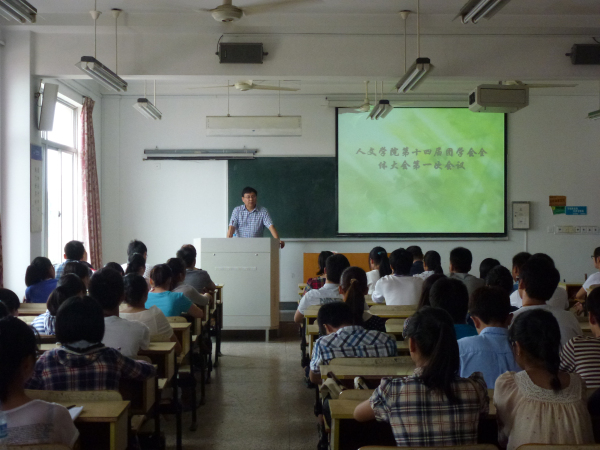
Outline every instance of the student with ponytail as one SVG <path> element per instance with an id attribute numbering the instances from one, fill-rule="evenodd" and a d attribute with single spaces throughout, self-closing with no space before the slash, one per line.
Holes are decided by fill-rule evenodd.
<path id="1" fill-rule="evenodd" d="M 316 274 L 316 276 L 308 279 L 305 286 L 303 295 L 309 291 L 315 289 L 319 289 L 325 285 L 326 281 L 325 271 L 326 269 L 326 262 L 328 258 L 335 254 L 330 251 L 321 251 L 318 258 L 318 263 L 319 269 Z"/>
<path id="2" fill-rule="evenodd" d="M 369 265 L 371 269 L 366 275 L 368 282 L 368 294 L 371 295 L 374 290 L 376 282 L 382 277 L 393 274 L 388 258 L 387 251 L 382 247 L 379 246 L 372 249 L 369 255 Z"/>
<path id="3" fill-rule="evenodd" d="M 477 444 L 479 418 L 488 414 L 489 402 L 486 385 L 481 373 L 475 373 L 468 378 L 459 378 L 459 352 L 452 319 L 446 311 L 438 308 L 424 307 L 413 315 L 404 336 L 408 341 L 411 357 L 417 367 L 413 375 L 405 378 L 384 378 L 370 399 L 358 405 L 354 412 L 354 418 L 359 421 L 377 420 L 390 423 L 398 446 L 422 447 L 455 446 Z"/>
<path id="4" fill-rule="evenodd" d="M 354 319 L 354 325 L 358 325 L 362 326 L 367 330 L 373 330 L 382 332 L 386 332 L 385 325 L 386 320 L 377 316 L 372 315 L 368 310 L 365 300 L 365 295 L 368 290 L 367 281 L 367 275 L 363 269 L 359 267 L 353 266 L 344 270 L 342 274 L 339 289 L 340 294 L 344 295 L 344 302 L 350 306 Z"/>
<path id="5" fill-rule="evenodd" d="M 413 276 L 425 279 L 432 275 L 437 274 L 443 275 L 443 270 L 441 264 L 441 257 L 439 253 L 435 251 L 429 251 L 425 253 L 423 260 L 423 264 L 424 272 L 420 273 Z"/>
<path id="6" fill-rule="evenodd" d="M 509 338 L 517 363 L 523 370 L 519 372 L 506 372 L 495 381 L 494 400 L 497 410 L 499 430 L 499 443 L 513 450 L 524 444 L 592 444 L 594 440 L 591 420 L 586 403 L 586 384 L 577 373 L 568 374 L 559 370 L 560 364 L 559 350 L 561 345 L 559 324 L 551 312 L 540 309 L 532 309 L 524 312 L 515 318 L 509 332 Z"/>

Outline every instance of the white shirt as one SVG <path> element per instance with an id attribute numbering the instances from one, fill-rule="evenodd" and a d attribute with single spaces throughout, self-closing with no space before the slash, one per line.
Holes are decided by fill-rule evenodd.
<path id="1" fill-rule="evenodd" d="M 195 304 L 199 306 L 204 306 L 209 304 L 209 297 L 201 294 L 192 286 L 184 283 L 180 283 L 176 288 L 172 289 L 172 292 L 178 292 L 182 293 L 190 300 Z"/>
<path id="2" fill-rule="evenodd" d="M 572 338 L 583 334 L 581 328 L 577 319 L 573 313 L 546 305 L 534 305 L 522 307 L 513 313 L 513 323 L 517 316 L 527 311 L 534 309 L 543 309 L 552 313 L 557 320 L 560 328 L 561 338 L 561 347 Z"/>
<path id="3" fill-rule="evenodd" d="M 8 444 L 13 445 L 61 444 L 72 448 L 79 436 L 79 432 L 75 426 L 68 410 L 60 405 L 39 400 L 33 400 L 22 406 L 6 411 L 8 427 Z"/>
<path id="4" fill-rule="evenodd" d="M 174 334 L 173 330 L 164 313 L 155 305 L 153 305 L 147 310 L 135 313 L 126 313 L 120 312 L 120 318 L 130 321 L 137 321 L 147 326 L 151 336 L 161 335 L 169 338 Z"/>
<path id="5" fill-rule="evenodd" d="M 588 293 L 589 295 L 589 287 L 595 285 L 600 284 L 600 272 L 597 272 L 588 277 L 588 278 L 583 285 L 583 287 Z"/>
<path id="6" fill-rule="evenodd" d="M 550 299 L 545 303 L 554 308 L 565 310 L 568 309 L 569 303 L 568 296 L 566 290 L 559 286 L 555 291 Z M 510 295 L 510 299 L 511 305 L 518 308 L 522 308 L 522 299 L 518 290 L 516 290 Z"/>
<path id="7" fill-rule="evenodd" d="M 299 312 L 304 315 L 309 306 L 321 305 L 327 303 L 343 301 L 343 297 L 339 292 L 339 284 L 327 283 L 319 289 L 314 289 L 307 292 L 302 298 L 299 304 L 298 309 Z"/>
<path id="8" fill-rule="evenodd" d="M 148 349 L 150 341 L 150 332 L 148 326 L 136 321 L 130 321 L 117 316 L 104 317 L 105 327 L 105 333 L 102 342 L 105 346 L 117 349 L 125 356 L 131 358 L 135 358 L 140 350 Z"/>
<path id="9" fill-rule="evenodd" d="M 372 298 L 375 303 L 384 303 L 388 305 L 417 305 L 422 291 L 423 279 L 412 276 L 406 276 L 388 275 L 383 277 L 377 282 L 373 293 Z"/>
<path id="10" fill-rule="evenodd" d="M 413 275 L 415 277 L 420 278 L 424 280 L 435 273 L 434 271 L 425 271 L 421 273 Z"/>
<path id="11" fill-rule="evenodd" d="M 377 270 L 373 270 L 366 273 L 367 277 L 368 287 L 368 293 L 369 295 L 373 294 L 376 282 L 380 279 L 380 274 L 379 270 L 375 269 Z"/>

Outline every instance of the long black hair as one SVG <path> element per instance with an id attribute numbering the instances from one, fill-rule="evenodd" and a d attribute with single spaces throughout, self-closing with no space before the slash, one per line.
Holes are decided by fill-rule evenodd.
<path id="1" fill-rule="evenodd" d="M 47 301 L 47 308 L 52 316 L 56 316 L 58 310 L 62 303 L 69 298 L 75 296 L 84 295 L 86 291 L 83 281 L 75 273 L 71 273 L 62 276 L 59 280 L 56 288 L 50 294 Z"/>
<path id="2" fill-rule="evenodd" d="M 146 280 L 140 275 L 131 272 L 123 277 L 125 293 L 125 303 L 134 307 L 144 306 L 144 299 L 148 292 L 148 286 Z"/>
<path id="3" fill-rule="evenodd" d="M 388 255 L 386 250 L 382 247 L 378 246 L 373 248 L 369 254 L 369 259 L 373 261 L 374 265 L 379 267 L 380 278 L 392 274 L 392 270 L 389 261 Z"/>
<path id="4" fill-rule="evenodd" d="M 423 260 L 425 266 L 427 266 L 428 271 L 432 271 L 436 274 L 443 274 L 443 270 L 441 264 L 441 258 L 439 253 L 435 251 L 431 250 L 425 253 Z"/>
<path id="5" fill-rule="evenodd" d="M 21 367 L 23 360 L 28 357 L 36 358 L 37 348 L 37 340 L 33 330 L 27 324 L 21 320 L 12 316 L 8 316 L 0 321 L 0 362 L 0 402 L 4 402 L 8 399 L 9 389 Z"/>
<path id="6" fill-rule="evenodd" d="M 327 259 L 334 254 L 333 252 L 329 251 L 323 251 L 319 253 L 318 261 L 319 269 L 316 275 L 319 276 L 323 275 L 325 270 L 326 264 Z"/>
<path id="7" fill-rule="evenodd" d="M 133 253 L 128 259 L 128 263 L 124 274 L 128 274 L 132 273 L 136 274 L 141 270 L 139 269 L 145 268 L 146 264 L 146 260 L 141 253 Z"/>
<path id="8" fill-rule="evenodd" d="M 350 306 L 354 321 L 354 325 L 363 325 L 363 316 L 365 309 L 365 297 L 364 292 L 368 291 L 368 283 L 366 273 L 361 267 L 352 266 L 345 269 L 341 276 L 340 285 L 345 292 L 345 303 Z"/>
<path id="9" fill-rule="evenodd" d="M 418 379 L 428 388 L 439 391 L 445 394 L 451 403 L 457 402 L 458 399 L 453 389 L 452 384 L 459 375 L 460 361 L 459 352 L 453 320 L 444 309 L 429 307 L 423 307 L 411 317 L 405 332 L 405 338 L 413 339 L 423 357 L 429 359 Z"/>
<path id="10" fill-rule="evenodd" d="M 418 310 L 425 306 L 431 306 L 430 303 L 429 296 L 431 288 L 436 281 L 442 278 L 446 278 L 445 274 L 440 274 L 434 273 L 425 279 L 423 285 L 421 295 L 417 306 L 417 310 Z"/>
<path id="11" fill-rule="evenodd" d="M 518 342 L 521 347 L 534 359 L 543 363 L 546 370 L 552 375 L 551 384 L 552 389 L 556 392 L 560 391 L 562 387 L 558 374 L 560 365 L 560 350 L 561 344 L 560 340 L 561 336 L 559 324 L 551 312 L 540 309 L 534 309 L 518 315 L 514 320 L 509 331 L 509 341 L 512 343 Z"/>
<path id="12" fill-rule="evenodd" d="M 27 287 L 31 286 L 45 280 L 53 277 L 53 266 L 51 262 L 48 258 L 39 256 L 35 258 L 27 268 L 25 276 L 25 283 Z"/>

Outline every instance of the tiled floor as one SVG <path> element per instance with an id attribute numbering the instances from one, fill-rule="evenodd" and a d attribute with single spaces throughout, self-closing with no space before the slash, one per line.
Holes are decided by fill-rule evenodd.
<path id="1" fill-rule="evenodd" d="M 295 324 L 283 324 L 280 338 L 272 338 L 270 343 L 264 343 L 264 334 L 259 334 L 253 339 L 233 337 L 223 342 L 222 349 L 223 357 L 219 361 L 219 367 L 214 369 L 211 384 L 206 386 L 206 404 L 198 408 L 198 429 L 194 432 L 189 431 L 190 412 L 183 415 L 183 449 L 222 450 L 315 450 L 317 443 L 316 419 L 313 414 L 314 390 L 307 388 L 303 382 L 300 364 L 300 341 Z M 167 437 L 167 449 L 174 449 L 174 420 L 171 416 L 164 426 Z"/>

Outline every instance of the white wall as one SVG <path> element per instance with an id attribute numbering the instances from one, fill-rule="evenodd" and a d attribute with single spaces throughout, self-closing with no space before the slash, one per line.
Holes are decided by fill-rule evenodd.
<path id="1" fill-rule="evenodd" d="M 226 103 L 224 97 L 158 97 L 157 102 L 164 115 L 163 121 L 148 121 L 133 109 L 134 98 L 110 96 L 103 101 L 103 225 L 105 262 L 111 260 L 124 261 L 127 242 L 134 237 L 143 240 L 149 246 L 149 258 L 152 263 L 161 262 L 172 256 L 180 245 L 198 237 L 218 237 L 224 235 L 227 223 L 227 171 L 225 162 L 194 162 L 162 161 L 158 170 L 152 162 L 142 162 L 143 148 L 257 148 L 261 156 L 335 156 L 335 110 L 327 108 L 322 96 L 296 96 L 284 99 L 283 114 L 301 114 L 303 118 L 303 136 L 286 138 L 208 138 L 204 136 L 205 116 L 225 114 Z M 410 241 L 426 250 L 433 249 L 439 251 L 446 266 L 450 249 L 463 244 L 473 250 L 475 273 L 482 258 L 495 257 L 510 268 L 512 256 L 519 251 L 546 252 L 554 258 L 563 278 L 569 281 L 583 281 L 583 274 L 592 272 L 589 255 L 600 243 L 600 236 L 558 236 L 545 231 L 550 224 L 600 225 L 597 181 L 600 126 L 585 119 L 587 113 L 597 107 L 597 97 L 532 97 L 530 107 L 508 117 L 508 201 L 532 201 L 532 230 L 526 232 L 510 230 L 508 240 L 494 241 Z M 390 251 L 410 242 L 396 240 L 289 241 L 281 254 L 281 301 L 296 301 L 297 283 L 303 282 L 303 253 L 329 249 L 341 252 L 368 252 L 374 245 L 382 245 Z M 273 114 L 275 98 L 254 97 L 236 98 L 232 104 L 232 114 Z M 588 216 L 553 216 L 548 204 L 548 195 L 567 195 L 569 206 L 588 206 Z"/>

